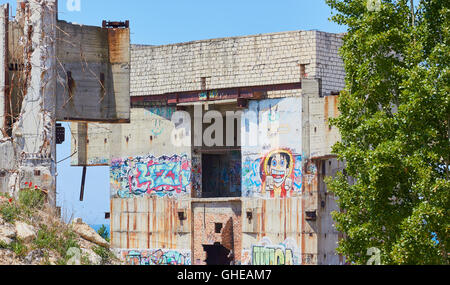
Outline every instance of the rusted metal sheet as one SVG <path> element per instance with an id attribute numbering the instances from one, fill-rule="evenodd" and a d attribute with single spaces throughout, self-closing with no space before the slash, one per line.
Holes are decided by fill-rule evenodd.
<path id="1" fill-rule="evenodd" d="M 130 70 L 130 34 L 128 28 L 122 29 L 75 25 L 62 21 L 58 21 L 57 44 L 58 71 L 57 98 L 57 119 L 61 121 L 70 121 L 124 123 L 129 122 L 130 102 L 129 94 Z"/>
<path id="2" fill-rule="evenodd" d="M 302 264 L 302 255 L 305 250 L 302 246 L 303 239 L 306 238 L 302 233 L 303 207 L 302 197 L 295 197 L 284 199 L 243 199 L 243 243 L 242 260 L 243 264 L 266 265 L 262 260 L 255 260 L 255 248 L 259 249 L 263 252 L 269 252 L 273 249 L 282 249 L 283 258 L 280 260 L 281 264 L 289 264 L 297 265 Z M 268 260 L 269 264 L 277 264 L 273 260 Z"/>
<path id="3" fill-rule="evenodd" d="M 156 249 L 160 248 L 169 249 L 190 249 L 191 238 L 190 234 L 191 230 L 191 215 L 189 203 L 183 200 L 167 199 L 160 199 L 145 197 L 132 199 L 111 199 L 111 233 L 112 247 L 120 249 Z M 180 213 L 184 213 L 184 218 L 180 219 Z"/>
<path id="4" fill-rule="evenodd" d="M 294 83 L 278 84 L 254 86 L 208 90 L 195 90 L 186 92 L 170 93 L 159 95 L 137 96 L 132 96 L 131 101 L 133 106 L 137 106 L 145 102 L 163 101 L 168 104 L 188 103 L 192 102 L 213 101 L 235 99 L 241 98 L 248 99 L 255 99 L 262 96 L 268 92 L 275 91 L 292 90 L 301 89 L 301 82 L 296 82 Z"/>

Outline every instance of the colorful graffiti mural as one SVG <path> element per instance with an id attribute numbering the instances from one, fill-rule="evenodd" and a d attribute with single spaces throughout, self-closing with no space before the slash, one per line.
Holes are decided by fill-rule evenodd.
<path id="1" fill-rule="evenodd" d="M 153 156 L 138 157 L 123 159 L 116 159 L 112 160 L 111 169 L 111 184 L 112 194 L 122 198 L 129 198 L 137 196 L 150 195 L 159 197 L 180 195 L 190 193 L 191 189 L 191 162 L 187 155 L 175 155 L 171 157 L 165 156 L 157 158 Z"/>
<path id="2" fill-rule="evenodd" d="M 274 198 L 284 198 L 292 196 L 295 192 L 300 192 L 302 187 L 302 156 L 292 154 L 291 150 L 283 149 L 278 149 L 270 152 L 262 158 L 251 159 L 250 156 L 246 158 L 243 164 L 242 177 L 243 192 L 244 196 L 250 197 L 255 195 L 260 196 Z"/>
<path id="3" fill-rule="evenodd" d="M 284 242 L 277 245 L 273 245 L 271 241 L 266 237 L 257 245 L 253 246 L 251 251 L 245 249 L 242 253 L 242 265 L 299 265 L 299 254 L 297 251 L 297 247 L 294 241 L 290 239 L 285 240 Z"/>
<path id="4" fill-rule="evenodd" d="M 124 250 L 120 253 L 123 260 L 128 265 L 191 265 L 191 252 L 188 250 L 169 250 L 158 249 L 154 250 Z"/>

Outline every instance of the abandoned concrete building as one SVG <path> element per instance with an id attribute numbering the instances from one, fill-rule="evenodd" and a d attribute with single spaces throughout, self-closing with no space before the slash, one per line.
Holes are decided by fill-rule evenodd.
<path id="1" fill-rule="evenodd" d="M 331 212 L 337 210 L 335 197 L 327 191 L 324 178 L 344 168 L 331 152 L 332 145 L 339 140 L 338 131 L 328 125 L 329 118 L 337 116 L 338 93 L 345 87 L 345 72 L 338 51 L 342 43 L 342 35 L 316 31 L 299 31 L 206 40 L 160 46 L 129 45 L 129 26 L 105 22 L 102 28 L 73 25 L 50 17 L 58 28 L 53 31 L 56 40 L 49 52 L 55 53 L 59 62 L 42 62 L 60 76 L 53 81 L 53 91 L 42 90 L 51 87 L 47 84 L 38 90 L 31 88 L 29 92 L 38 94 L 36 103 L 27 93 L 22 102 L 26 105 L 51 101 L 48 113 L 44 108 L 27 117 L 27 108 L 22 106 L 19 122 L 9 122 L 13 110 L 7 106 L 17 95 L 6 92 L 12 75 L 26 67 L 29 57 L 11 54 L 11 38 L 16 30 L 26 36 L 29 32 L 27 24 L 5 22 L 7 6 L 0 11 L 0 34 L 4 37 L 0 58 L 9 69 L 1 70 L 0 82 L 3 92 L 0 97 L 0 117 L 5 126 L 1 139 L 0 192 L 12 192 L 27 180 L 48 187 L 49 192 L 55 191 L 55 136 L 48 135 L 48 142 L 40 144 L 52 149 L 47 157 L 42 157 L 42 148 L 14 151 L 21 125 L 34 129 L 22 142 L 44 138 L 43 133 L 56 131 L 56 121 L 71 121 L 73 157 L 71 165 L 83 167 L 110 166 L 111 246 L 129 264 L 143 265 L 162 264 L 193 265 L 222 264 L 263 265 L 275 264 L 288 265 L 341 264 L 344 260 L 334 252 L 341 234 L 334 229 Z M 35 130 L 36 125 L 20 123 L 29 117 L 46 119 L 42 114 L 50 114 L 49 129 Z M 17 8 L 25 14 L 32 0 Z M 24 83 L 32 86 L 34 76 L 41 77 L 40 70 Z M 18 158 L 17 153 L 36 154 L 31 158 Z M 22 58 L 15 69 L 13 58 Z M 208 135 L 214 138 L 212 143 L 205 140 Z M 83 61 L 78 55 L 83 50 Z M 94 77 L 84 70 L 90 69 Z M 30 53 L 42 52 L 41 48 Z"/>

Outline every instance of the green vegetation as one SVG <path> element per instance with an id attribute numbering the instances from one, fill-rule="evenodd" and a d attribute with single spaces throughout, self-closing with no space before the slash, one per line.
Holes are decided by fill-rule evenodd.
<path id="1" fill-rule="evenodd" d="M 21 190 L 16 201 L 7 195 L 1 195 L 8 200 L 0 204 L 0 216 L 8 223 L 13 224 L 17 221 L 21 221 L 34 226 L 37 230 L 37 234 L 35 239 L 29 245 L 16 238 L 10 245 L 0 242 L 0 248 L 10 250 L 14 252 L 18 258 L 22 258 L 26 257 L 28 253 L 34 250 L 41 250 L 43 255 L 41 264 L 51 264 L 51 257 L 56 265 L 65 265 L 73 262 L 73 252 L 78 250 L 81 256 L 76 256 L 81 264 L 86 265 L 92 264 L 88 256 L 82 253 L 77 234 L 73 231 L 71 227 L 63 223 L 53 216 L 46 208 L 46 195 L 37 187 L 32 188 L 32 183 L 27 183 L 28 188 Z M 101 257 L 101 264 L 111 264 L 115 257 L 109 249 L 96 246 L 92 248 L 94 253 Z M 99 232 L 102 236 L 107 238 L 108 234 L 106 227 L 102 227 Z"/>
<path id="2" fill-rule="evenodd" d="M 108 242 L 110 242 L 109 235 L 109 233 L 106 226 L 104 225 L 103 224 L 97 232 L 100 236 Z"/>
<path id="3" fill-rule="evenodd" d="M 5 203 L 4 205 L 0 205 L 0 215 L 6 222 L 11 223 L 12 223 L 19 218 L 20 212 L 20 208 L 19 208 L 13 203 Z"/>
<path id="4" fill-rule="evenodd" d="M 106 265 L 111 264 L 111 261 L 116 259 L 115 255 L 112 253 L 110 249 L 100 246 L 94 246 L 92 250 L 99 256 L 101 257 L 101 265 Z"/>
<path id="5" fill-rule="evenodd" d="M 449 264 L 450 238 L 450 36 L 450 8 L 447 1 L 438 0 L 416 1 L 417 7 L 410 7 L 410 0 L 381 0 L 380 10 L 375 5 L 369 10 L 368 0 L 325 0 L 336 13 L 332 18 L 336 23 L 348 26 L 341 52 L 346 70 L 346 87 L 340 96 L 339 110 L 341 115 L 330 123 L 339 128 L 343 140 L 332 149 L 339 159 L 346 162 L 346 171 L 327 181 L 330 190 L 336 194 L 341 212 L 333 213 L 337 230 L 345 234 L 338 247 L 338 252 L 344 255 L 351 264 L 366 264 L 370 258 L 367 254 L 368 249 L 375 248 L 381 250 L 381 264 Z"/>

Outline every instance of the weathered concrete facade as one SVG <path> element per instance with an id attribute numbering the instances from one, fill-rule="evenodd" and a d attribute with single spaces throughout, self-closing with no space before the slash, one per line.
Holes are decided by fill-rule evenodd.
<path id="1" fill-rule="evenodd" d="M 129 122 L 130 110 L 129 83 L 130 45 L 128 28 L 78 26 L 58 20 L 57 0 L 18 0 L 15 18 L 8 14 L 9 4 L 0 5 L 0 191 L 16 196 L 21 189 L 26 188 L 25 182 L 31 182 L 47 194 L 49 205 L 56 206 L 56 178 L 57 174 L 56 145 L 56 121 L 66 121 L 122 123 Z"/>
<path id="2" fill-rule="evenodd" d="M 331 156 L 331 147 L 339 138 L 338 131 L 328 126 L 328 119 L 337 115 L 338 92 L 344 87 L 344 68 L 338 53 L 342 35 L 313 31 L 290 32 L 200 41 L 163 46 L 132 46 L 130 88 L 132 106 L 130 124 L 107 125 L 103 124 L 72 124 L 78 135 L 71 145 L 84 154 L 73 158 L 72 165 L 111 165 L 111 232 L 112 244 L 130 264 L 215 264 L 219 263 L 248 264 L 338 264 L 342 261 L 334 252 L 339 236 L 334 229 L 330 212 L 336 209 L 335 198 L 325 190 L 324 177 L 335 174 L 342 166 Z M 222 134 L 214 133 L 215 145 L 202 140 L 218 125 L 233 129 Z M 231 119 L 224 115 L 234 113 Z M 223 120 L 215 120 L 218 114 Z"/>

